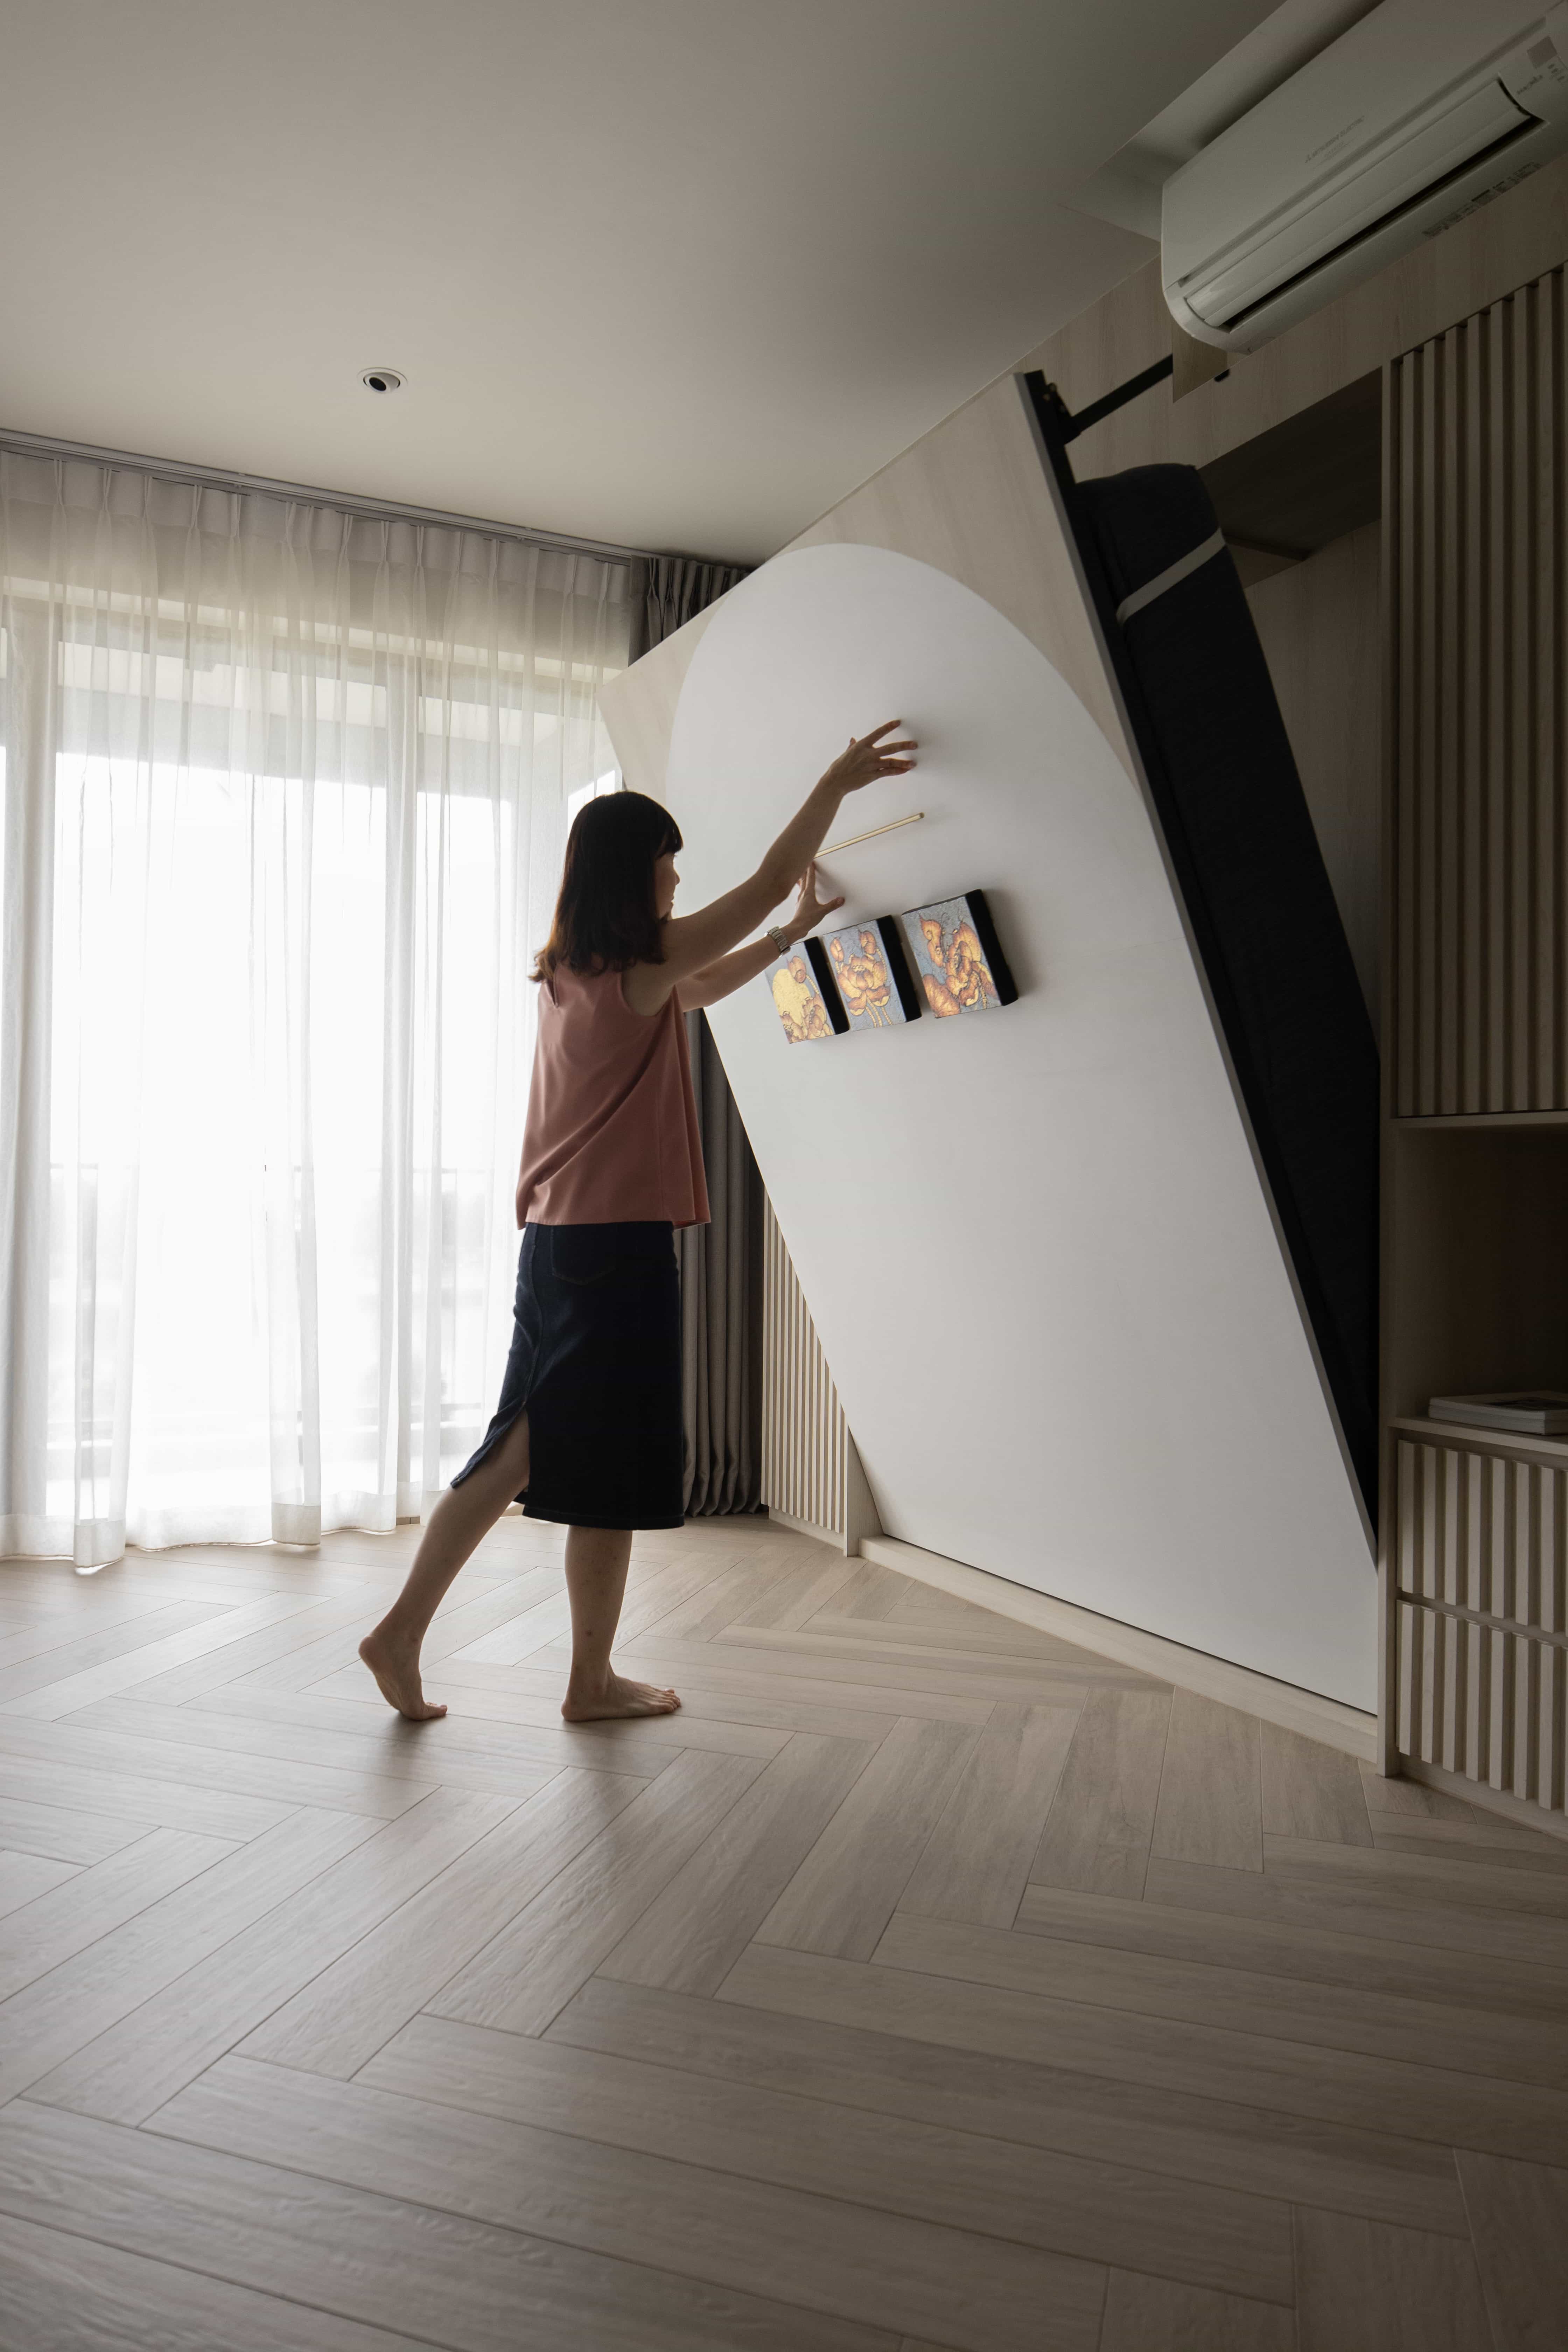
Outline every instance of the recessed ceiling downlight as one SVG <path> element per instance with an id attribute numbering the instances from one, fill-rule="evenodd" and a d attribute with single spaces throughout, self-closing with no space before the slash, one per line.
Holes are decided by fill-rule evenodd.
<path id="1" fill-rule="evenodd" d="M 364 370 L 361 382 L 374 394 L 383 394 L 394 393 L 403 386 L 405 378 L 398 372 L 390 368 L 376 367 Z"/>

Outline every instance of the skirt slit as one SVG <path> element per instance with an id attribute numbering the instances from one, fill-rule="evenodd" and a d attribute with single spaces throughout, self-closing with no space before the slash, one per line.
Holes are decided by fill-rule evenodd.
<path id="1" fill-rule="evenodd" d="M 519 1255 L 512 1340 L 497 1409 L 478 1448 L 451 1482 L 458 1486 L 492 1452 L 525 1409 L 530 1417 L 530 1486 L 516 1497 L 527 1517 L 570 1525 L 639 1530 L 683 1525 L 683 1455 L 679 1279 L 669 1222 L 640 1221 L 613 1224 L 524 1227 Z"/>

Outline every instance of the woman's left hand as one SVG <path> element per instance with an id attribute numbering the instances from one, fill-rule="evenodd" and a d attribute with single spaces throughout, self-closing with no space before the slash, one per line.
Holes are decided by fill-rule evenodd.
<path id="1" fill-rule="evenodd" d="M 814 860 L 807 867 L 800 882 L 797 900 L 788 927 L 792 940 L 805 938 L 825 916 L 841 908 L 845 901 L 842 894 L 823 902 L 817 896 L 816 865 Z"/>

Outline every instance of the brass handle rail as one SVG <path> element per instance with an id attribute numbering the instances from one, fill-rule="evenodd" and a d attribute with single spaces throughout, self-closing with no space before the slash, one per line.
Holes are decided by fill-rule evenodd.
<path id="1" fill-rule="evenodd" d="M 915 813 L 828 845 L 818 851 L 817 856 L 825 858 L 850 846 L 856 845 L 887 832 L 923 820 L 925 812 Z"/>

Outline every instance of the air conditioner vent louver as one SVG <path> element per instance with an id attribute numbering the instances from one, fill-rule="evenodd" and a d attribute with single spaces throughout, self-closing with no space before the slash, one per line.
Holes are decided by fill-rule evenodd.
<path id="1" fill-rule="evenodd" d="M 1506 134 L 1483 152 L 1481 156 L 1456 168 L 1321 257 L 1218 323 L 1232 331 L 1242 327 L 1269 302 L 1279 300 L 1316 274 L 1322 267 L 1354 254 L 1357 248 L 1419 207 L 1424 211 L 1428 199 L 1470 179 L 1476 161 L 1503 157 L 1527 137 L 1534 125 L 1525 124 Z"/>

